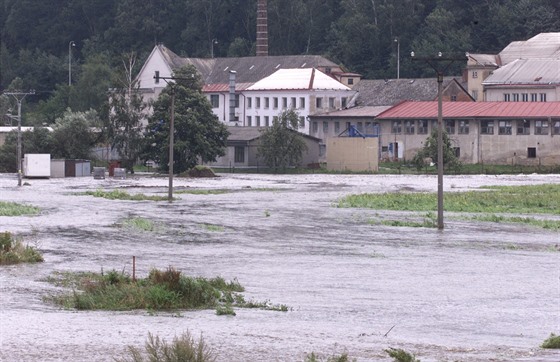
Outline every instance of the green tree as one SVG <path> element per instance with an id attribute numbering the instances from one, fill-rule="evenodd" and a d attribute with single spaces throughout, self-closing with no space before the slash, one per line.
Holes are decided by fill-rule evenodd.
<path id="1" fill-rule="evenodd" d="M 281 113 L 277 121 L 273 122 L 272 126 L 263 130 L 261 135 L 260 142 L 258 149 L 258 155 L 265 163 L 269 167 L 275 170 L 284 169 L 289 166 L 298 166 L 301 162 L 303 156 L 303 152 L 308 150 L 302 135 L 297 131 L 299 118 L 297 113 L 293 110 L 287 110 Z"/>
<path id="2" fill-rule="evenodd" d="M 426 140 L 423 147 L 414 157 L 412 161 L 416 166 L 419 171 L 425 164 L 425 159 L 430 158 L 436 165 L 438 158 L 438 133 L 437 129 L 433 129 L 431 133 Z M 443 159 L 444 167 L 451 169 L 458 169 L 461 167 L 461 163 L 455 155 L 455 150 L 449 137 L 446 131 L 444 129 L 442 133 L 443 147 Z"/>
<path id="3" fill-rule="evenodd" d="M 100 126 L 100 121 L 97 113 L 94 109 L 84 112 L 72 112 L 69 108 L 60 119 L 59 117 L 53 126 L 52 139 L 52 157 L 57 158 L 84 159 L 89 159 L 93 156 L 91 151 L 100 138 L 100 135 L 94 133 L 93 129 Z"/>
<path id="4" fill-rule="evenodd" d="M 153 113 L 149 120 L 145 135 L 147 146 L 141 158 L 147 160 L 153 160 L 160 164 L 162 170 L 167 171 L 169 159 L 169 138 L 172 94 L 174 93 L 174 152 L 173 156 L 174 162 L 173 168 L 175 172 L 179 173 L 192 168 L 200 162 L 211 162 L 224 155 L 228 133 L 226 126 L 213 114 L 211 104 L 202 92 L 201 79 L 193 65 L 188 65 L 174 72 L 175 83 L 167 86 L 162 92 L 153 106 Z"/>
<path id="5" fill-rule="evenodd" d="M 147 105 L 144 101 L 139 89 L 139 85 L 133 78 L 134 66 L 136 62 L 136 57 L 135 53 L 130 53 L 123 57 L 124 75 L 120 81 L 122 88 L 118 89 L 110 96 L 109 105 L 109 120 L 108 135 L 112 148 L 117 150 L 120 156 L 124 167 L 132 173 L 134 164 L 140 155 L 143 145 L 143 127 L 142 122 L 147 116 L 146 111 Z"/>
<path id="6" fill-rule="evenodd" d="M 22 155 L 29 153 L 51 153 L 52 147 L 52 139 L 50 131 L 46 128 L 36 128 L 32 131 L 22 132 Z M 0 148 L 0 172 L 17 172 L 16 166 L 17 150 L 17 131 L 15 130 L 7 134 L 4 144 Z"/>

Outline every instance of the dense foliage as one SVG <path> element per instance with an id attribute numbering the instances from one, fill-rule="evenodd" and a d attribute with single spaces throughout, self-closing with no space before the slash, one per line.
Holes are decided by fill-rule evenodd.
<path id="1" fill-rule="evenodd" d="M 192 168 L 201 162 L 214 162 L 216 158 L 225 154 L 226 141 L 228 134 L 227 127 L 213 114 L 210 102 L 201 92 L 202 88 L 200 77 L 192 64 L 177 70 L 174 74 L 176 81 L 165 88 L 153 105 L 153 113 L 150 117 L 145 133 L 145 142 L 146 146 L 142 158 L 146 160 L 152 160 L 160 165 L 161 170 L 165 171 L 169 170 L 169 142 L 171 110 L 174 109 L 174 138 L 173 169 L 175 173 L 181 173 Z M 174 95 L 174 107 L 170 106 Z"/>
<path id="2" fill-rule="evenodd" d="M 418 170 L 422 169 L 425 165 L 426 159 L 430 159 L 433 163 L 437 165 L 438 159 L 438 130 L 435 128 L 427 138 L 423 148 L 419 150 L 412 160 L 413 164 L 415 164 Z M 445 130 L 442 130 L 442 140 L 443 162 L 444 167 L 448 169 L 458 170 L 461 166 L 461 163 L 456 156 L 455 149 L 449 136 Z"/>

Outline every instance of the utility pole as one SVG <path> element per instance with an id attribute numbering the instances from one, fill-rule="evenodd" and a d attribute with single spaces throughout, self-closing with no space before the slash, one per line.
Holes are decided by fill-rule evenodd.
<path id="1" fill-rule="evenodd" d="M 400 79 L 400 42 L 398 37 L 395 37 L 394 40 L 397 46 L 397 80 Z"/>
<path id="2" fill-rule="evenodd" d="M 22 171 L 21 167 L 22 161 L 22 150 L 21 127 L 21 107 L 23 99 L 28 95 L 32 95 L 36 93 L 32 90 L 27 92 L 5 92 L 4 94 L 14 97 L 17 103 L 18 107 L 18 113 L 17 118 L 18 124 L 17 139 L 16 168 L 18 175 L 18 186 L 22 186 Z"/>
<path id="3" fill-rule="evenodd" d="M 443 123 L 442 100 L 442 96 L 443 80 L 444 74 L 455 61 L 464 60 L 464 57 L 443 57 L 441 52 L 438 53 L 436 57 L 415 57 L 415 53 L 411 51 L 411 57 L 413 61 L 423 61 L 436 71 L 438 86 L 438 136 L 437 143 L 438 153 L 437 160 L 438 182 L 438 199 L 437 204 L 438 210 L 437 225 L 439 230 L 444 230 L 444 222 L 443 211 L 444 207 L 443 202 Z"/>
<path id="4" fill-rule="evenodd" d="M 71 81 L 72 78 L 72 47 L 75 47 L 76 45 L 74 41 L 70 41 L 68 47 L 68 84 L 70 87 L 72 80 Z"/>

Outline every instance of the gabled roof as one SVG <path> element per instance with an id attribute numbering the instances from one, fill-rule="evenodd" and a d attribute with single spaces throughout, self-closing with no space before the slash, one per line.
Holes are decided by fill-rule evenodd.
<path id="1" fill-rule="evenodd" d="M 517 59 L 555 58 L 556 59 L 560 58 L 560 32 L 549 33 L 541 33 L 525 41 L 514 41 L 504 48 L 499 54 L 502 64 L 507 64 Z"/>
<path id="2" fill-rule="evenodd" d="M 560 117 L 560 102 L 443 102 L 442 107 L 443 118 L 534 118 Z M 380 114 L 377 119 L 436 119 L 438 116 L 438 102 L 414 102 L 410 101 L 399 104 Z"/>
<path id="3" fill-rule="evenodd" d="M 333 62 L 321 56 L 311 55 L 273 56 L 218 58 L 184 58 L 179 56 L 161 44 L 157 46 L 171 69 L 176 69 L 189 64 L 193 64 L 201 76 L 204 84 L 229 84 L 229 71 L 237 71 L 236 82 L 245 83 L 254 83 L 274 73 L 279 69 L 292 68 L 318 68 L 323 69 L 330 68 L 334 71 L 341 71 L 340 66 Z"/>
<path id="4" fill-rule="evenodd" d="M 437 98 L 438 90 L 438 86 L 436 78 L 422 78 L 420 79 L 397 79 L 383 80 L 362 80 L 356 85 L 352 89 L 359 92 L 358 98 L 356 102 L 357 105 L 374 106 L 381 106 L 394 105 L 400 102 L 408 100 L 427 101 L 431 101 Z M 466 89 L 453 77 L 445 77 L 442 88 L 446 89 L 453 82 L 457 83 L 461 88 Z"/>
<path id="5" fill-rule="evenodd" d="M 248 90 L 345 90 L 350 91 L 351 89 L 337 80 L 314 68 L 298 68 L 294 69 L 279 69 L 271 75 L 260 80 L 251 86 L 246 89 Z"/>
<path id="6" fill-rule="evenodd" d="M 499 58 L 497 55 L 489 54 L 470 54 L 469 52 L 468 57 L 468 65 L 472 65 L 483 66 L 497 67 L 501 64 L 499 62 Z"/>
<path id="7" fill-rule="evenodd" d="M 498 85 L 516 84 L 541 85 L 560 84 L 560 59 L 518 59 L 496 70 L 483 81 L 483 85 Z"/>

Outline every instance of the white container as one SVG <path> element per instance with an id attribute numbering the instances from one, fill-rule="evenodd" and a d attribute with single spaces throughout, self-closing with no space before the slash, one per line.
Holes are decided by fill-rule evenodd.
<path id="1" fill-rule="evenodd" d="M 24 177 L 31 178 L 49 178 L 51 174 L 51 167 L 50 154 L 25 154 L 24 156 L 23 173 Z"/>

